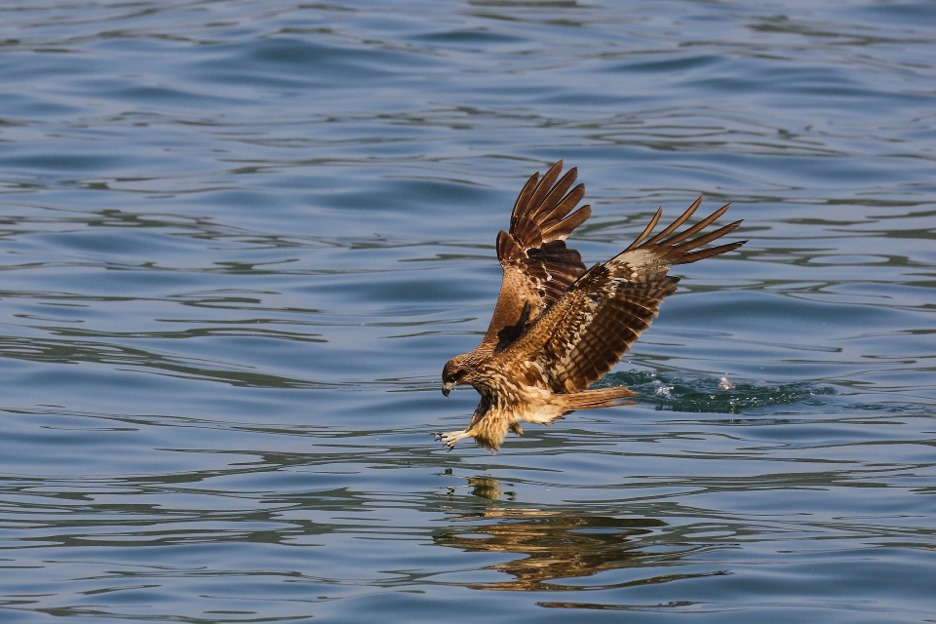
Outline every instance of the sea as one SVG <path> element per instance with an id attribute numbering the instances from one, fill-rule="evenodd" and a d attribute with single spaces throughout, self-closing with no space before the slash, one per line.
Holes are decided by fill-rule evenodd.
<path id="1" fill-rule="evenodd" d="M 9 0 L 0 4 L 0 617 L 3 624 L 186 623 L 355 623 L 904 624 L 936 621 L 936 1 L 548 0 L 252 1 L 240 0 Z M 432 434 L 466 427 L 479 397 L 471 387 L 440 394 L 444 361 L 475 346 L 486 329 L 501 281 L 494 243 L 526 178 L 560 160 L 577 170 L 594 215 L 568 240 L 589 266 L 625 249 L 661 205 L 667 223 L 702 195 L 701 214 L 732 203 L 721 223 L 740 218 L 740 250 L 670 271 L 682 280 L 652 325 L 600 385 L 625 385 L 638 393 L 632 405 L 573 413 L 549 426 L 527 425 L 494 455 L 465 440 L 449 452 Z"/>

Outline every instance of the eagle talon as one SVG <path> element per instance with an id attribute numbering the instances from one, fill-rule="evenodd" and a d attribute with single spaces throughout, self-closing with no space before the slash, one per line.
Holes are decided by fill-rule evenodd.
<path id="1" fill-rule="evenodd" d="M 458 431 L 457 432 L 439 433 L 434 433 L 435 440 L 441 442 L 447 446 L 449 451 L 453 450 L 457 441 L 467 436 L 465 431 Z"/>

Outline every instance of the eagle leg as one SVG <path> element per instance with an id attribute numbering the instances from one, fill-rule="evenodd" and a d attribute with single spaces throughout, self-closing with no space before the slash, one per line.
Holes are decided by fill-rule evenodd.
<path id="1" fill-rule="evenodd" d="M 449 451 L 453 450 L 456 443 L 463 438 L 472 437 L 473 434 L 469 433 L 467 430 L 457 431 L 443 433 L 434 433 L 435 440 L 443 443 L 448 446 Z"/>
<path id="2" fill-rule="evenodd" d="M 465 438 L 473 438 L 479 446 L 493 453 L 498 451 L 508 430 L 512 431 L 518 435 L 522 435 L 522 430 L 518 423 L 509 424 L 505 418 L 488 418 L 474 421 L 466 430 L 435 434 L 435 439 L 447 445 L 451 451 L 458 441 Z"/>

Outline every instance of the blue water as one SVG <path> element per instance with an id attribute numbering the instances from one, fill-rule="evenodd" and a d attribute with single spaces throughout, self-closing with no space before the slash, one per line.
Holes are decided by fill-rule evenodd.
<path id="1" fill-rule="evenodd" d="M 20 2 L 0 6 L 0 622 L 393 622 L 936 623 L 936 307 L 936 4 L 929 2 L 421 2 L 336 4 L 275 2 Z M 703 193 L 705 210 L 729 201 L 748 244 L 735 253 L 680 268 L 680 291 L 665 302 L 660 317 L 602 384 L 627 384 L 640 394 L 637 405 L 573 414 L 551 427 L 529 426 L 494 456 L 466 443 L 447 453 L 429 434 L 464 427 L 478 398 L 470 388 L 442 398 L 439 375 L 445 359 L 474 347 L 486 326 L 500 280 L 492 243 L 526 177 L 560 158 L 579 168 L 594 215 L 573 238 L 588 265 L 626 247 L 659 204 L 672 217 Z"/>

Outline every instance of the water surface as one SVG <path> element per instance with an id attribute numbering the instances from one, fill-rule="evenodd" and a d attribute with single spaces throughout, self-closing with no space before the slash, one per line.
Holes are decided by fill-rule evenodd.
<path id="1" fill-rule="evenodd" d="M 708 3 L 408 2 L 396 6 L 233 2 L 8 4 L 0 10 L 0 229 L 0 620 L 17 624 L 56 620 L 213 622 L 546 621 L 904 623 L 934 621 L 936 467 L 934 295 L 936 291 L 936 113 L 932 3 Z M 478 397 L 470 389 L 442 398 L 439 377 L 444 360 L 475 345 L 486 326 L 500 280 L 492 243 L 526 177 L 559 159 L 579 169 L 595 214 L 574 236 L 589 265 L 624 248 L 660 204 L 672 217 L 703 193 L 708 209 L 729 201 L 748 244 L 736 253 L 679 268 L 683 281 L 652 327 L 603 384 L 628 384 L 640 394 L 637 405 L 571 415 L 552 427 L 529 427 L 494 456 L 467 444 L 448 454 L 429 433 L 464 427 Z"/>

